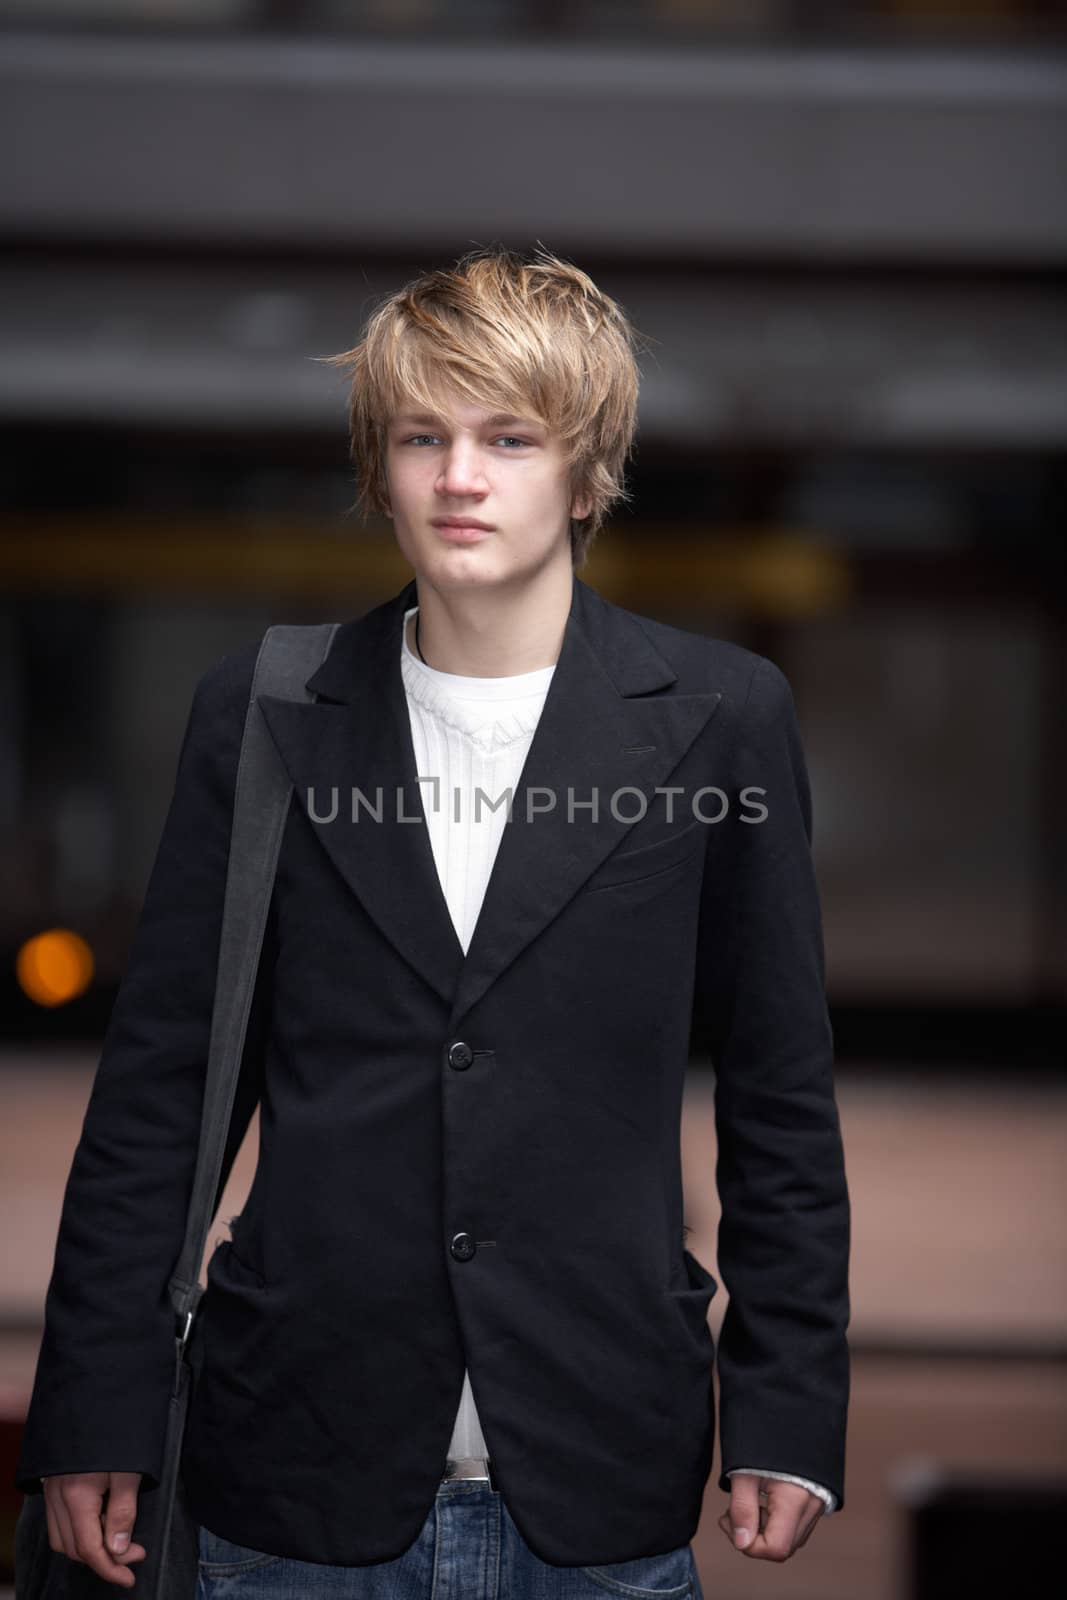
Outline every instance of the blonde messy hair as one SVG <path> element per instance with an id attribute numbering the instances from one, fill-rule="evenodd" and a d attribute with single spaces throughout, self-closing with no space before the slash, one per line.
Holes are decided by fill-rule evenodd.
<path id="1" fill-rule="evenodd" d="M 443 388 L 473 403 L 518 413 L 532 413 L 560 438 L 568 469 L 569 501 L 588 493 L 592 507 L 586 518 L 570 520 L 572 560 L 580 568 L 613 503 L 631 500 L 622 475 L 636 432 L 639 373 L 634 353 L 640 339 L 623 310 L 581 270 L 539 246 L 530 256 L 496 245 L 469 251 L 450 268 L 425 273 L 389 296 L 368 318 L 362 340 L 353 349 L 324 359 L 351 372 L 349 404 L 350 452 L 360 490 L 357 504 L 364 514 L 389 510 L 385 463 L 386 435 L 391 416 L 411 406 L 440 411 Z"/>

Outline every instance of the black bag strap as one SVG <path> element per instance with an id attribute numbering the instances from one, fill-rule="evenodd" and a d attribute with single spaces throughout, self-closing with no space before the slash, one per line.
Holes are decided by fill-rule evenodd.
<path id="1" fill-rule="evenodd" d="M 327 655 L 339 622 L 314 625 L 273 625 L 263 637 L 253 677 L 238 766 L 199 1146 L 183 1246 L 168 1288 L 177 1318 L 176 1384 L 194 1314 L 202 1293 L 199 1274 L 221 1172 L 281 842 L 293 789 L 256 699 L 263 694 L 295 701 L 314 701 L 305 683 Z"/>

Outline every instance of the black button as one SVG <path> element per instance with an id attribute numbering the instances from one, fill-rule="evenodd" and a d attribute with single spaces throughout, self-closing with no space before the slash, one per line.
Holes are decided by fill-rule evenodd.
<path id="1" fill-rule="evenodd" d="M 473 1051 L 467 1043 L 460 1041 L 453 1044 L 449 1050 L 448 1055 L 449 1066 L 457 1070 L 464 1070 L 471 1065 L 473 1058 Z"/>
<path id="2" fill-rule="evenodd" d="M 465 1232 L 459 1232 L 452 1238 L 450 1249 L 454 1258 L 460 1261 L 470 1260 L 476 1252 L 476 1243 L 472 1236 Z"/>

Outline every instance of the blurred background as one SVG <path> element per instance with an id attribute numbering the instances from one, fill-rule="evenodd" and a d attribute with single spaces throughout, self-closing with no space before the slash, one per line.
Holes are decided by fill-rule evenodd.
<path id="1" fill-rule="evenodd" d="M 1067 1486 L 1067 1094 L 1067 802 L 1064 512 L 1067 489 L 1067 15 L 1050 0 L 36 0 L 0 0 L 0 427 L 0 1172 L 4 1218 L 0 1291 L 0 1584 L 10 1581 L 14 1459 L 33 1374 L 65 1180 L 173 782 L 191 690 L 204 669 L 273 623 L 359 616 L 408 580 L 388 524 L 355 519 L 342 376 L 313 359 L 350 347 L 379 295 L 479 244 L 544 245 L 587 269 L 648 337 L 631 504 L 604 530 L 581 577 L 622 605 L 768 654 L 792 681 L 812 778 L 840 1103 L 853 1208 L 853 1387 L 846 1507 L 783 1567 L 737 1556 L 716 1526 L 727 1501 L 711 1478 L 695 1550 L 708 1597 L 881 1600 L 1024 1595 Z M 683 1134 L 690 1246 L 714 1271 L 716 1208 L 710 1062 L 693 1059 Z M 220 1213 L 239 1211 L 256 1161 L 254 1120 Z"/>

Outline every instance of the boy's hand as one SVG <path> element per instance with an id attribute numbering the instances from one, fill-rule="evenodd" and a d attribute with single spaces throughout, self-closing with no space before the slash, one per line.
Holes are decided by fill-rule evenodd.
<path id="1" fill-rule="evenodd" d="M 783 1479 L 761 1478 L 752 1474 L 738 1473 L 732 1476 L 729 1508 L 719 1519 L 719 1524 L 734 1547 L 751 1557 L 783 1562 L 806 1542 L 826 1508 L 823 1500 L 802 1486 Z M 761 1491 L 765 1491 L 766 1505 L 760 1504 Z"/>
<path id="2" fill-rule="evenodd" d="M 142 1545 L 130 1542 L 135 1521 L 141 1472 L 94 1472 L 51 1475 L 42 1479 L 50 1547 L 70 1559 L 82 1562 L 101 1578 L 120 1586 L 134 1587 L 136 1577 L 127 1564 L 143 1560 L 147 1552 Z M 108 1497 L 106 1511 L 102 1508 L 105 1492 Z"/>

